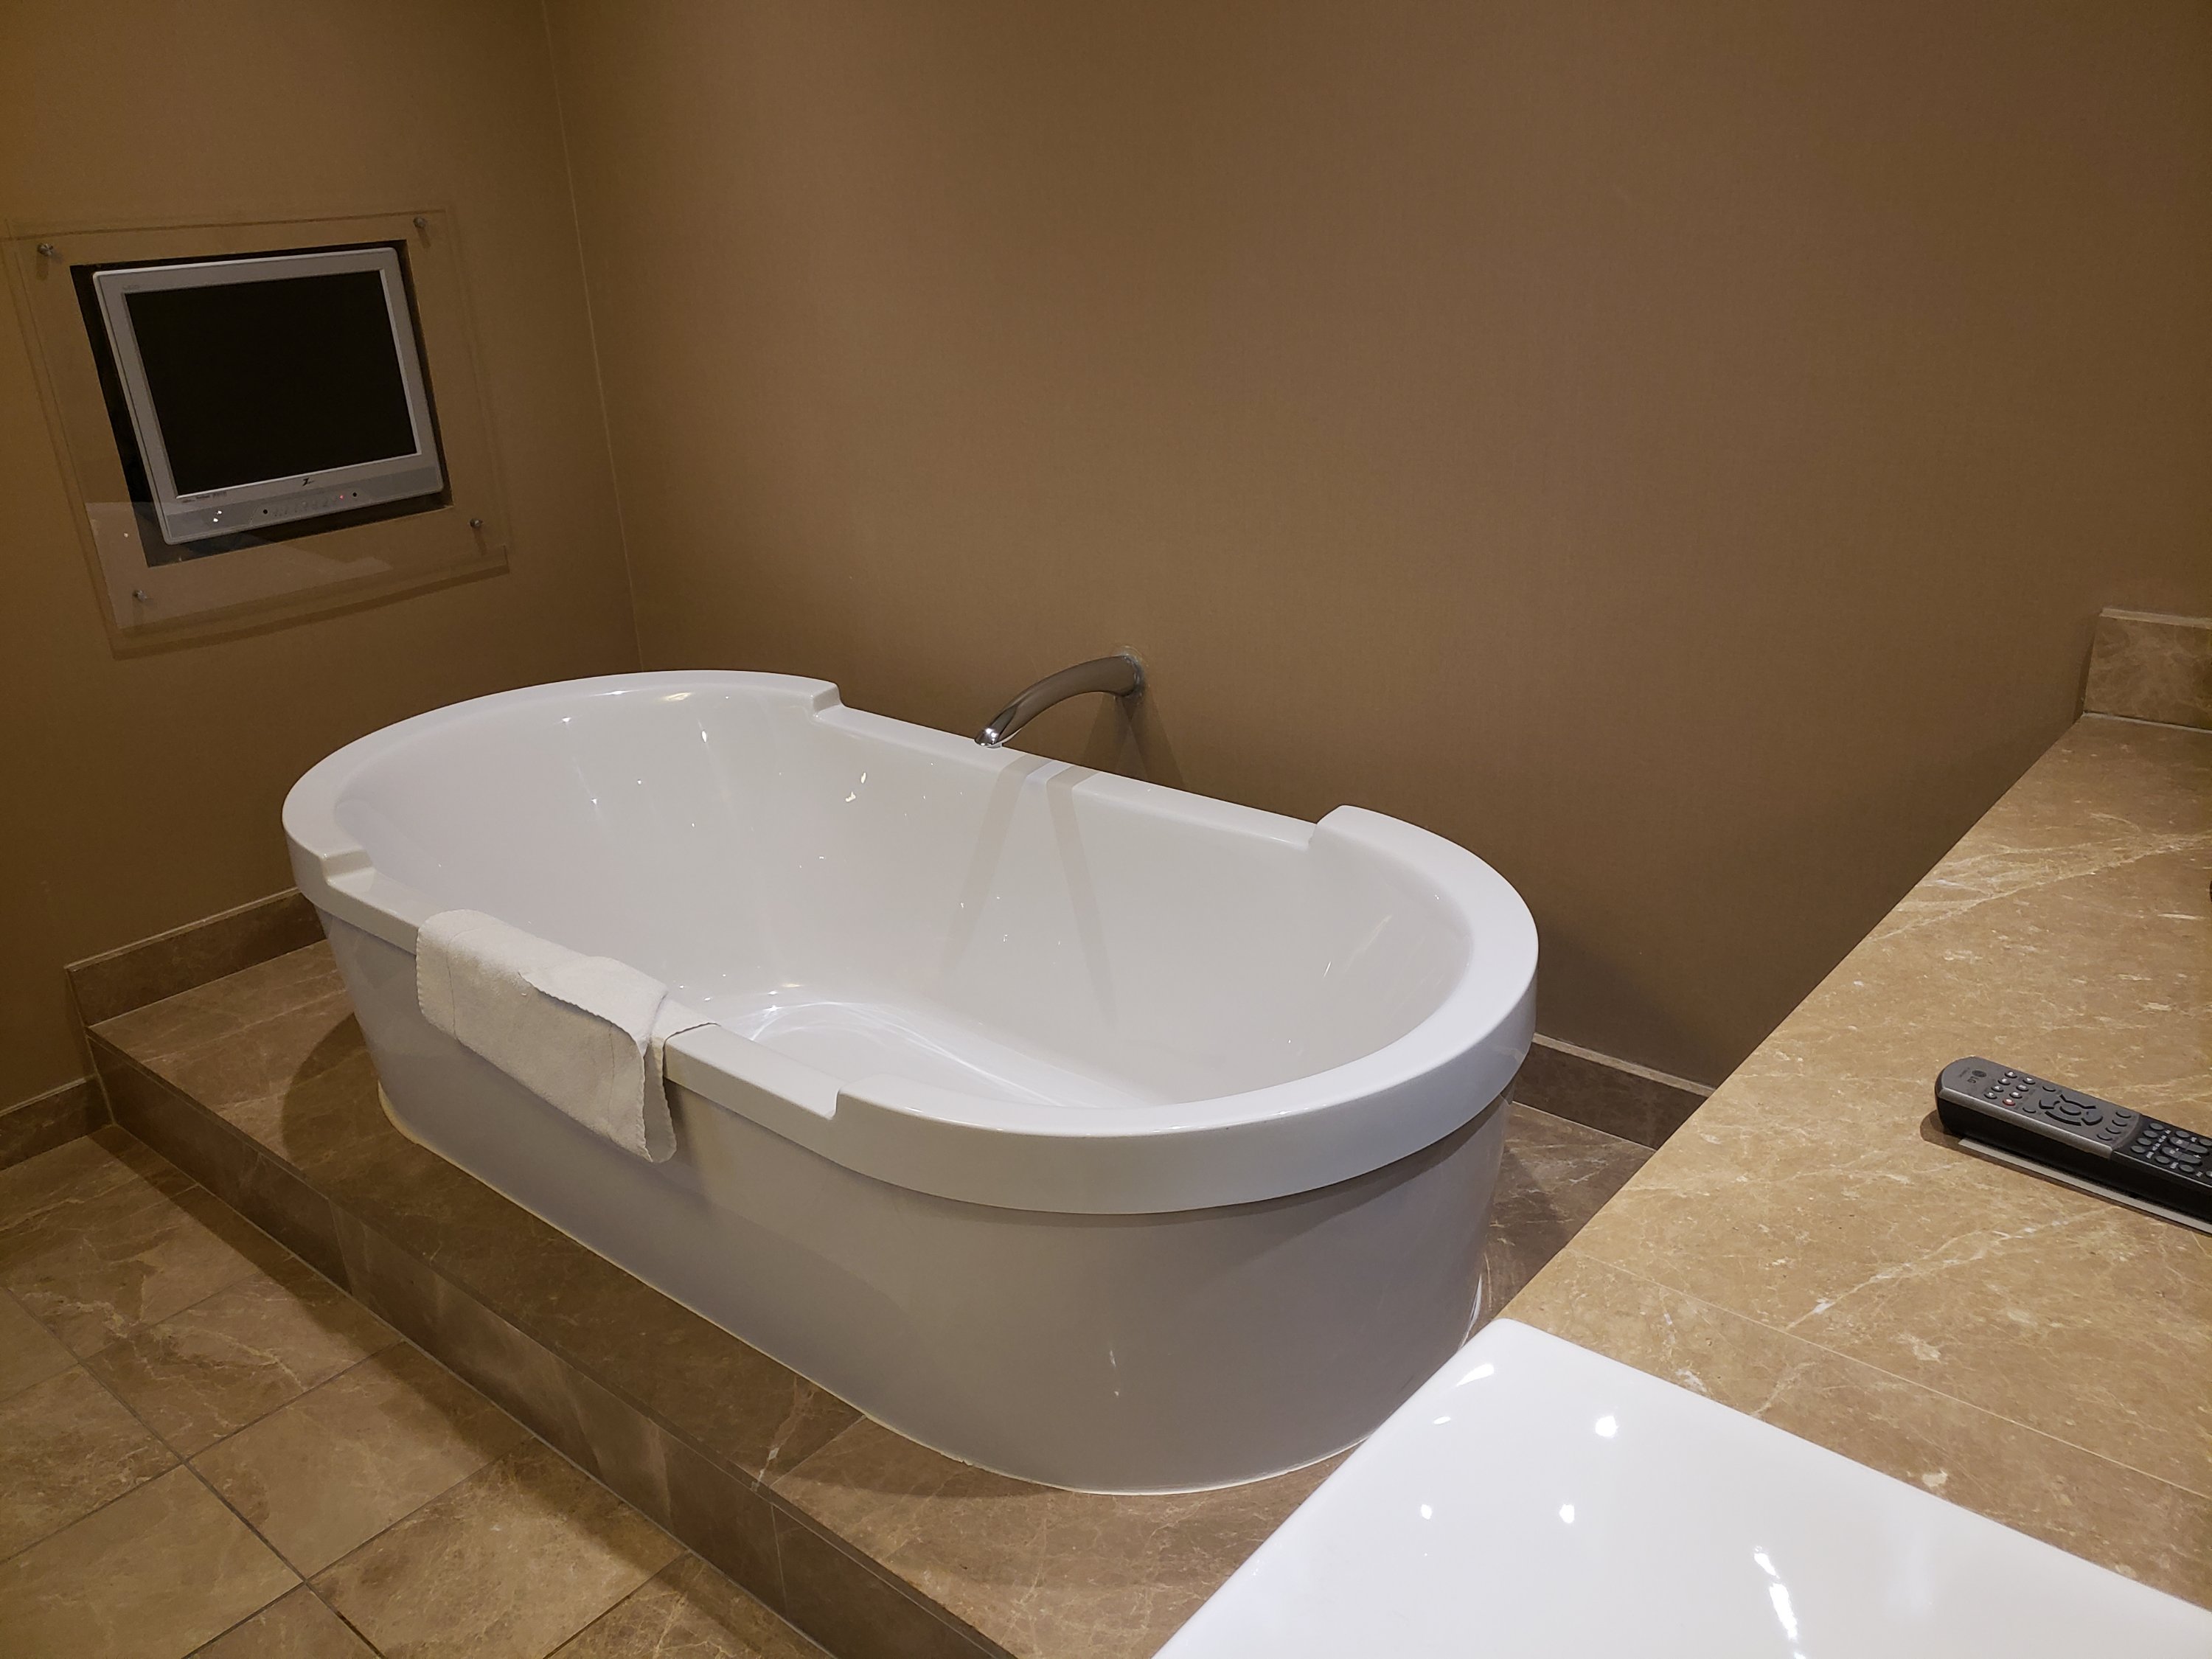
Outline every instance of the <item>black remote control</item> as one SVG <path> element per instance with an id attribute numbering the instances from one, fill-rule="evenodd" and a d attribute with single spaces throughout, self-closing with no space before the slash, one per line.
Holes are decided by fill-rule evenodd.
<path id="1" fill-rule="evenodd" d="M 2018 1156 L 2122 1196 L 2145 1200 L 2207 1225 L 2212 1221 L 2212 1139 L 1982 1058 L 1970 1056 L 1947 1066 L 1936 1082 L 1939 1120 L 1951 1134 Z"/>

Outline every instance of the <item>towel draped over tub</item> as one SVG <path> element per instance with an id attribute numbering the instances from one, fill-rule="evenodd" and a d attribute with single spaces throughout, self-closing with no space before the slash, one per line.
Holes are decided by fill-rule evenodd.
<path id="1" fill-rule="evenodd" d="M 436 913 L 419 927 L 416 962 L 417 1000 L 425 1018 L 580 1125 L 639 1157 L 659 1164 L 676 1149 L 663 1074 L 664 1045 L 679 1031 L 714 1023 L 671 997 L 666 985 L 617 960 L 578 953 L 478 911 L 455 909 Z"/>

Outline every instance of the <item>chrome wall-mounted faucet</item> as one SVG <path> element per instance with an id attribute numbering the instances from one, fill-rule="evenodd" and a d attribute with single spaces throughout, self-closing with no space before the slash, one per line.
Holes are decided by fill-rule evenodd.
<path id="1" fill-rule="evenodd" d="M 1035 717 L 1054 705 L 1072 696 L 1090 692 L 1104 692 L 1127 700 L 1140 696 L 1145 687 L 1145 672 L 1139 659 L 1126 652 L 1082 663 L 1044 678 L 1021 692 L 977 734 L 975 742 L 988 748 L 1000 748 Z"/>

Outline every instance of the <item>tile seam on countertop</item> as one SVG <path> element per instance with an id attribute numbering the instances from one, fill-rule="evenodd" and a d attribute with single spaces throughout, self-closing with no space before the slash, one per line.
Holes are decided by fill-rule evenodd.
<path id="1" fill-rule="evenodd" d="M 2212 1501 L 2212 1492 L 2137 1467 L 2134 1462 L 2084 1446 L 2063 1435 L 1917 1378 L 1904 1376 L 1872 1360 L 1796 1332 L 1622 1262 L 1570 1240 L 1559 1255 L 1577 1255 L 1604 1267 L 1790 1341 L 1795 1341 L 1850 1364 L 1862 1367 L 1889 1381 L 1948 1401 L 2160 1486 L 2203 1500 Z M 1499 1316 L 1511 1317 L 1509 1307 Z"/>

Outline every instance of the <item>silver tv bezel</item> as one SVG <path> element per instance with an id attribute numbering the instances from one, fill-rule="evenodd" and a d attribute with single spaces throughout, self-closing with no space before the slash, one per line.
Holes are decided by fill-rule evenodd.
<path id="1" fill-rule="evenodd" d="M 216 536 L 267 530 L 310 518 L 438 493 L 445 483 L 398 252 L 388 246 L 224 258 L 98 270 L 92 279 L 131 423 L 154 498 L 152 504 L 164 541 L 182 546 Z M 187 494 L 178 491 L 126 302 L 131 293 L 234 284 L 362 270 L 380 275 L 416 446 L 413 453 L 301 475 L 257 480 Z"/>

